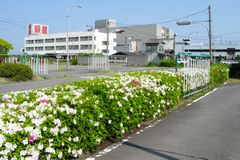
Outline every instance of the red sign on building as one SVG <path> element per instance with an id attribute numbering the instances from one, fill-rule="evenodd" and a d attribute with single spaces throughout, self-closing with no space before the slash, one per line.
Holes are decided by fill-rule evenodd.
<path id="1" fill-rule="evenodd" d="M 28 27 L 28 34 L 48 34 L 48 26 L 44 25 L 36 24 L 29 24 Z"/>

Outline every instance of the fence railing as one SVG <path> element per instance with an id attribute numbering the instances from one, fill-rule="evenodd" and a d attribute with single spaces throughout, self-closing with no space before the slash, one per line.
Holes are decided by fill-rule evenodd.
<path id="1" fill-rule="evenodd" d="M 196 92 L 198 89 L 199 91 L 201 90 L 209 84 L 210 78 L 210 61 L 209 57 L 205 56 L 197 55 L 192 55 L 188 53 L 181 53 L 176 55 L 176 72 L 182 76 L 183 80 L 183 91 L 185 94 L 185 96 L 191 95 L 191 94 Z M 178 63 L 181 62 L 181 64 Z"/>
<path id="2" fill-rule="evenodd" d="M 109 61 L 107 56 L 92 56 L 94 57 L 89 57 L 88 60 L 88 69 L 91 70 L 109 70 Z"/>
<path id="3" fill-rule="evenodd" d="M 29 55 L 21 54 L 17 54 L 15 55 L 0 55 L 1 64 L 2 63 L 14 63 L 25 64 L 32 68 L 34 74 L 43 75 L 48 75 L 48 57 L 44 55 Z"/>

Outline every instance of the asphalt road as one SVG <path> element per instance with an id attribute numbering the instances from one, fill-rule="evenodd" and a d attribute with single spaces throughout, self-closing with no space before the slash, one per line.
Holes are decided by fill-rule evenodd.
<path id="1" fill-rule="evenodd" d="M 96 158 L 96 160 L 240 160 L 240 85 L 226 85 L 221 87 L 216 91 L 187 107 L 168 116 L 151 128 L 146 129 L 141 133 L 132 135 L 130 139 L 117 148 L 101 157 Z"/>

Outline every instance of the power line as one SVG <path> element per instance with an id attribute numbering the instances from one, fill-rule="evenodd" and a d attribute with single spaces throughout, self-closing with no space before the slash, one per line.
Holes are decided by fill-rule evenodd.
<path id="1" fill-rule="evenodd" d="M 165 21 L 160 22 L 160 24 L 171 23 L 171 22 L 175 22 L 180 19 L 183 19 L 191 17 L 204 12 L 208 10 L 208 8 L 205 9 L 194 13 L 193 13 L 186 16 L 180 17 Z"/>

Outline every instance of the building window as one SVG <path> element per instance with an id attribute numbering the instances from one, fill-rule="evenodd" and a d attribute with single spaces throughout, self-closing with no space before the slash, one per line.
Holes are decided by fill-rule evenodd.
<path id="1" fill-rule="evenodd" d="M 102 45 L 107 45 L 107 41 L 102 41 Z"/>
<path id="2" fill-rule="evenodd" d="M 26 40 L 26 44 L 34 44 L 34 40 Z"/>
<path id="3" fill-rule="evenodd" d="M 43 47 L 35 47 L 35 51 L 43 51 Z"/>
<path id="4" fill-rule="evenodd" d="M 26 51 L 34 51 L 34 48 L 32 47 L 26 47 Z"/>
<path id="5" fill-rule="evenodd" d="M 79 37 L 69 37 L 69 42 L 75 42 L 79 41 Z"/>
<path id="6" fill-rule="evenodd" d="M 102 53 L 108 53 L 107 50 L 102 50 Z"/>
<path id="7" fill-rule="evenodd" d="M 80 41 L 92 41 L 92 36 L 82 36 L 81 38 L 80 36 Z"/>
<path id="8" fill-rule="evenodd" d="M 66 50 L 66 46 L 56 46 L 56 50 Z"/>
<path id="9" fill-rule="evenodd" d="M 36 39 L 35 42 L 36 44 L 40 44 L 44 42 L 43 39 Z"/>
<path id="10" fill-rule="evenodd" d="M 71 50 L 78 50 L 79 48 L 79 46 L 77 45 L 70 45 L 69 48 Z"/>
<path id="11" fill-rule="evenodd" d="M 45 39 L 45 43 L 54 43 L 54 39 L 53 38 L 51 39 Z"/>
<path id="12" fill-rule="evenodd" d="M 92 49 L 92 45 L 80 45 L 80 50 L 85 50 Z"/>
<path id="13" fill-rule="evenodd" d="M 66 42 L 66 38 L 56 38 L 56 42 Z"/>
<path id="14" fill-rule="evenodd" d="M 45 50 L 51 51 L 49 50 L 54 50 L 54 46 L 47 46 L 46 45 Z"/>

